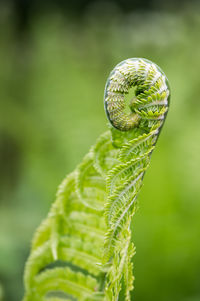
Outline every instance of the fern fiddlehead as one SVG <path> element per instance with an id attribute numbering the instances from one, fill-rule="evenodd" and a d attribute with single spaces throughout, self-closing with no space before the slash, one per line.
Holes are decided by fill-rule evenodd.
<path id="1" fill-rule="evenodd" d="M 32 243 L 31 253 L 26 265 L 24 279 L 26 291 L 24 301 L 43 300 L 41 301 L 81 300 L 119 300 L 119 295 L 123 288 L 123 300 L 130 300 L 130 292 L 133 288 L 132 257 L 135 251 L 131 238 L 130 224 L 136 208 L 136 199 L 142 185 L 143 176 L 149 165 L 150 158 L 168 110 L 170 93 L 167 78 L 157 65 L 147 60 L 135 58 L 126 60 L 117 65 L 111 73 L 106 84 L 104 99 L 106 114 L 111 124 L 109 131 L 100 136 L 96 143 L 73 173 L 67 176 L 59 188 L 56 199 L 51 208 L 47 218 L 37 230 Z M 135 95 L 127 105 L 126 95 L 133 86 Z"/>

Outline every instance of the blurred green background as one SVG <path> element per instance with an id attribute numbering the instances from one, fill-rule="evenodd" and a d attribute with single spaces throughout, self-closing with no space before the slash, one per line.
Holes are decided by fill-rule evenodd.
<path id="1" fill-rule="evenodd" d="M 169 78 L 172 93 L 170 110 L 156 149 L 152 157 L 151 165 L 145 177 L 142 191 L 139 197 L 139 208 L 134 218 L 133 233 L 137 253 L 134 259 L 135 289 L 133 293 L 133 300 L 140 301 L 148 300 L 171 301 L 200 301 L 200 103 L 200 4 L 192 1 L 171 1 L 167 3 L 155 1 L 127 1 L 125 6 L 121 1 L 80 1 L 69 3 L 62 1 L 44 1 L 43 5 L 37 1 L 13 1 L 0 1 L 0 188 L 0 301 L 16 301 L 21 299 L 23 294 L 23 271 L 25 262 L 29 253 L 30 242 L 35 229 L 46 215 L 55 196 L 57 187 L 66 174 L 73 170 L 96 139 L 108 127 L 103 107 L 103 98 L 104 86 L 109 73 L 118 62 L 130 57 L 144 57 L 153 61 L 161 67 Z"/>

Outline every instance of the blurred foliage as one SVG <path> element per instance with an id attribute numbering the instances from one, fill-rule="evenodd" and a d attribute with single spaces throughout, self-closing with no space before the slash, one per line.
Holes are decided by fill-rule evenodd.
<path id="1" fill-rule="evenodd" d="M 31 21 L 29 32 L 22 36 L 17 35 L 12 16 L 12 10 L 2 6 L 0 12 L 0 98 L 1 102 L 0 123 L 0 301 L 19 301 L 23 293 L 23 274 L 24 264 L 29 252 L 30 243 L 33 232 L 47 213 L 55 194 L 58 185 L 67 173 L 73 170 L 96 139 L 106 128 L 106 119 L 103 106 L 103 91 L 108 74 L 117 63 L 129 57 L 144 57 L 155 62 L 164 70 L 170 81 L 172 93 L 170 110 L 156 150 L 152 157 L 151 166 L 145 177 L 143 190 L 139 197 L 139 209 L 133 221 L 134 239 L 137 249 L 134 266 L 136 279 L 133 300 L 188 301 L 200 301 L 200 187 L 199 183 L 200 151 L 200 82 L 199 78 L 200 62 L 200 6 L 186 6 L 178 12 L 134 11 L 125 14 L 113 3 L 100 5 L 100 2 L 89 7 L 80 21 L 69 16 L 64 17 L 58 12 L 36 15 Z"/>

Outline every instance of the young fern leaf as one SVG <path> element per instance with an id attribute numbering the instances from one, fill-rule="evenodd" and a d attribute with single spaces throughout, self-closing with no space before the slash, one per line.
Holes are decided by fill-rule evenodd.
<path id="1" fill-rule="evenodd" d="M 117 65 L 111 73 L 106 84 L 104 99 L 107 117 L 111 124 L 109 131 L 100 136 L 96 143 L 73 173 L 67 176 L 59 188 L 56 199 L 51 208 L 47 218 L 36 231 L 32 244 L 31 254 L 26 264 L 24 276 L 25 290 L 24 301 L 50 301 L 75 300 L 82 301 L 119 300 L 119 295 L 122 290 L 123 300 L 131 300 L 130 293 L 133 288 L 133 269 L 132 258 L 135 252 L 134 246 L 131 240 L 130 224 L 136 208 L 136 199 L 141 188 L 144 175 L 150 163 L 150 157 L 165 119 L 169 104 L 170 92 L 167 78 L 158 66 L 145 59 L 135 58 L 126 60 Z M 135 87 L 135 94 L 128 105 L 130 113 L 127 112 L 125 97 L 131 87 Z"/>

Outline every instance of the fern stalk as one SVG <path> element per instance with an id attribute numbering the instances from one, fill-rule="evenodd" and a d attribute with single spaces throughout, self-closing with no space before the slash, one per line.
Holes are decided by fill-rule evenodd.
<path id="1" fill-rule="evenodd" d="M 106 114 L 110 122 L 109 129 L 106 133 L 102 134 L 78 167 L 63 181 L 58 190 L 56 199 L 51 208 L 47 218 L 42 223 L 35 233 L 29 258 L 26 264 L 24 276 L 25 290 L 24 301 L 47 301 L 78 300 L 82 301 L 109 300 L 119 300 L 119 294 L 123 291 L 123 299 L 129 301 L 134 279 L 133 274 L 132 258 L 135 252 L 134 246 L 131 240 L 131 233 L 130 226 L 132 218 L 135 213 L 137 196 L 141 188 L 144 175 L 149 165 L 150 159 L 168 110 L 170 93 L 167 78 L 158 66 L 145 59 L 135 58 L 126 60 L 117 65 L 111 73 L 106 84 L 104 99 Z M 127 105 L 126 97 L 131 87 L 135 87 L 135 95 Z"/>

